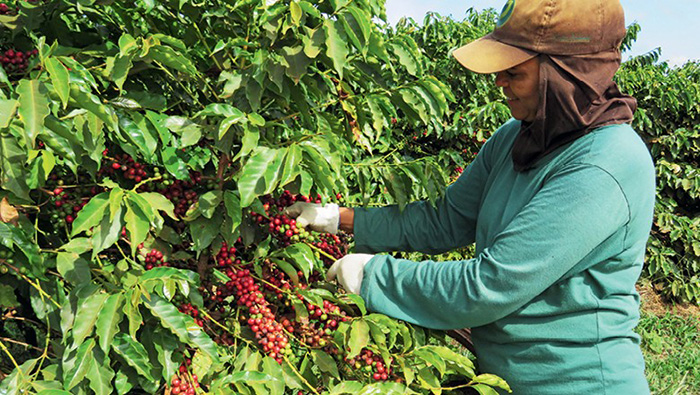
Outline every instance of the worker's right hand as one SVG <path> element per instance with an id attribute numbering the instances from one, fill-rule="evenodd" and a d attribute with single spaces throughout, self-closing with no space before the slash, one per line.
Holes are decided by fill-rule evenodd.
<path id="1" fill-rule="evenodd" d="M 364 272 L 364 268 L 367 264 L 374 256 L 373 254 L 354 253 L 346 255 L 335 262 L 329 269 L 326 276 L 328 281 L 332 281 L 336 279 L 343 287 L 347 292 L 355 294 L 360 294 Z"/>
<path id="2" fill-rule="evenodd" d="M 330 203 L 323 205 L 315 203 L 297 202 L 283 210 L 285 214 L 296 218 L 297 225 L 304 227 L 308 226 L 315 231 L 337 234 L 340 219 L 339 208 L 337 204 Z"/>

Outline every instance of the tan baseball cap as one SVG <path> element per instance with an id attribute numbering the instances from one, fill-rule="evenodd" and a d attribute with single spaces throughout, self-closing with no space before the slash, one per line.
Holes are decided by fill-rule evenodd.
<path id="1" fill-rule="evenodd" d="M 619 0 L 508 0 L 501 13 L 494 31 L 481 38 L 455 50 L 452 55 L 466 68 L 476 73 L 492 73 L 508 69 L 534 57 L 539 53 L 553 55 L 575 55 L 597 53 L 618 47 L 625 35 L 624 13 Z"/>

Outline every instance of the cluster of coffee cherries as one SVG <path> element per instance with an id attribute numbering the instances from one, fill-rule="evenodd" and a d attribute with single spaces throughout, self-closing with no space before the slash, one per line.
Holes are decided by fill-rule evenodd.
<path id="1" fill-rule="evenodd" d="M 174 214 L 179 217 L 184 217 L 192 204 L 194 204 L 198 199 L 198 194 L 193 188 L 202 182 L 202 175 L 198 172 L 192 172 L 189 180 L 174 180 L 171 182 L 165 182 L 162 184 L 166 187 L 158 190 L 158 192 L 162 194 L 175 205 Z"/>
<path id="2" fill-rule="evenodd" d="M 90 198 L 100 193 L 105 189 L 96 185 L 90 185 L 90 181 L 87 176 L 81 175 L 78 177 L 77 186 L 66 187 L 62 176 L 53 173 L 49 175 L 47 182 L 48 193 L 51 195 L 47 203 L 46 209 L 41 211 L 46 213 L 51 219 L 55 223 L 59 225 L 56 229 L 62 228 L 63 225 L 68 225 L 72 224 L 83 207 L 89 202 Z"/>
<path id="3" fill-rule="evenodd" d="M 291 290 L 293 286 L 290 282 L 286 273 L 281 270 L 273 263 L 269 260 L 265 260 L 263 264 L 262 276 L 266 281 L 263 285 L 265 291 L 274 299 L 281 300 L 285 299 L 285 293 Z M 300 270 L 297 274 L 298 278 L 302 278 L 303 274 Z"/>
<path id="4" fill-rule="evenodd" d="M 385 364 L 381 356 L 367 349 L 363 349 L 357 358 L 345 359 L 349 366 L 353 367 L 358 371 L 364 370 L 366 372 L 375 380 L 380 381 L 384 381 L 388 380 L 392 377 L 393 369 Z"/>
<path id="5" fill-rule="evenodd" d="M 12 15 L 14 14 L 14 10 L 10 8 L 7 4 L 3 3 L 0 3 L 0 15 Z"/>
<path id="6" fill-rule="evenodd" d="M 20 73 L 24 73 L 28 66 L 29 60 L 39 53 L 36 49 L 24 52 L 13 49 L 6 49 L 0 57 L 0 62 L 5 70 L 10 74 Z"/>
<path id="7" fill-rule="evenodd" d="M 196 395 L 195 383 L 198 387 L 198 383 L 194 381 L 191 382 L 185 378 L 175 375 L 171 381 L 170 394 L 177 395 L 177 394 L 188 395 Z"/>
<path id="8" fill-rule="evenodd" d="M 2 247 L 0 247 L 0 274 L 6 274 L 9 270 L 5 263 L 12 265 L 14 264 L 13 253 L 12 251 L 5 249 Z"/>
<path id="9" fill-rule="evenodd" d="M 297 226 L 296 220 L 283 214 L 272 215 L 268 220 L 263 214 L 251 213 L 256 223 L 263 224 L 267 223 L 267 231 L 276 240 L 278 245 L 283 248 L 298 242 L 303 242 L 313 246 L 324 252 L 324 254 L 320 254 L 320 258 L 326 265 L 330 265 L 336 260 L 347 254 L 347 235 L 336 235 L 312 231 L 308 231 L 304 228 Z"/>
<path id="10" fill-rule="evenodd" d="M 305 230 L 297 228 L 295 219 L 290 218 L 282 214 L 271 216 L 268 223 L 268 231 L 278 242 L 280 246 L 285 247 L 296 241 L 299 241 L 300 238 L 304 238 L 307 234 Z M 261 223 L 265 223 L 266 219 L 263 215 L 252 213 L 255 217 L 256 222 Z"/>
<path id="11" fill-rule="evenodd" d="M 234 283 L 230 281 L 222 286 L 218 286 L 204 278 L 202 282 L 202 285 L 199 289 L 207 304 L 207 310 L 211 312 L 216 312 L 220 315 L 226 313 L 227 307 L 224 303 L 224 299 L 235 294 L 235 287 Z M 230 246 L 224 241 L 219 251 L 213 258 L 214 264 L 221 271 L 230 278 L 236 278 L 235 267 L 241 267 L 243 261 L 236 254 L 241 246 L 241 239 L 239 238 L 234 245 Z"/>
<path id="12" fill-rule="evenodd" d="M 242 317 L 253 332 L 258 343 L 266 354 L 281 363 L 285 354 L 291 354 L 291 345 L 282 325 L 275 318 L 272 306 L 267 300 L 259 282 L 251 275 L 251 264 L 242 264 L 241 258 L 237 256 L 238 250 L 235 245 L 231 246 L 224 242 L 214 258 L 216 264 L 227 276 L 230 280 L 222 288 L 210 290 L 212 301 L 220 303 L 229 295 L 233 295 L 236 305 L 242 308 L 245 313 Z"/>
<path id="13" fill-rule="evenodd" d="M 183 303 L 177 308 L 180 312 L 188 315 L 194 318 L 196 324 L 201 327 L 204 327 L 204 320 L 200 316 L 198 308 L 190 303 Z"/>
<path id="14" fill-rule="evenodd" d="M 291 325 L 288 328 L 285 324 L 288 320 L 282 322 L 288 331 L 293 331 L 301 341 L 311 347 L 319 347 L 324 348 L 326 352 L 333 355 L 338 354 L 339 350 L 330 341 L 340 322 L 346 322 L 349 318 L 345 312 L 341 311 L 339 307 L 331 302 L 324 300 L 322 306 L 317 306 L 311 303 L 306 304 L 308 315 L 308 319 L 302 319 L 295 327 Z M 301 299 L 301 295 L 297 296 Z"/>
<path id="15" fill-rule="evenodd" d="M 215 257 L 216 262 L 219 267 L 224 267 L 241 264 L 241 259 L 236 256 L 237 249 L 235 245 L 229 247 L 227 243 L 223 242 L 221 247 L 219 251 Z"/>
<path id="16" fill-rule="evenodd" d="M 125 154 L 118 154 L 111 158 L 105 159 L 109 162 L 107 166 L 103 165 L 98 174 L 101 175 L 111 175 L 120 172 L 122 176 L 126 179 L 132 180 L 138 183 L 149 177 L 146 171 L 146 167 L 144 164 L 137 162 L 128 154 L 124 153 Z M 104 157 L 108 154 L 108 151 L 106 148 L 103 152 Z"/>
<path id="17" fill-rule="evenodd" d="M 315 202 L 319 204 L 322 200 L 320 194 L 315 198 L 303 195 L 295 195 L 287 190 L 277 199 L 268 196 L 262 197 L 264 213 L 251 212 L 254 221 L 262 225 L 267 225 L 267 232 L 273 236 L 281 247 L 285 247 L 297 242 L 305 242 L 318 248 L 326 253 L 320 257 L 326 264 L 330 264 L 347 253 L 347 236 L 341 236 L 310 231 L 298 226 L 295 219 L 289 217 L 283 213 L 284 209 L 296 202 Z M 337 199 L 342 199 L 342 194 L 336 194 Z"/>
<path id="18" fill-rule="evenodd" d="M 282 364 L 283 356 L 292 353 L 288 338 L 282 325 L 276 321 L 275 316 L 271 308 L 259 286 L 252 276 L 249 269 L 242 269 L 238 270 L 234 270 L 234 275 L 227 284 L 228 288 L 235 289 L 236 304 L 248 310 L 248 318 L 246 322 L 253 332 L 258 342 L 266 354 Z"/>
<path id="19" fill-rule="evenodd" d="M 321 203 L 323 199 L 319 193 L 315 198 L 311 195 L 308 196 L 300 194 L 292 194 L 289 190 L 285 190 L 276 200 L 272 195 L 268 195 L 261 197 L 265 211 L 265 214 L 269 214 L 270 210 L 274 210 L 278 212 L 282 211 L 287 207 L 298 201 L 300 202 Z M 342 194 L 336 194 L 338 199 L 342 198 Z"/>
<path id="20" fill-rule="evenodd" d="M 316 240 L 313 240 L 309 243 L 325 253 L 319 256 L 326 266 L 332 265 L 336 260 L 341 258 L 347 254 L 348 249 L 347 240 L 347 236 L 343 234 L 341 235 L 337 235 L 326 233 L 319 233 Z"/>
<path id="21" fill-rule="evenodd" d="M 170 382 L 170 394 L 177 395 L 179 394 L 184 395 L 196 395 L 196 388 L 199 388 L 199 384 L 197 375 L 188 373 L 187 367 L 191 364 L 191 359 L 187 358 L 185 362 L 179 368 L 178 373 L 173 376 Z"/>
<path id="22" fill-rule="evenodd" d="M 52 191 L 54 198 L 53 203 L 56 210 L 51 214 L 56 219 L 62 219 L 67 224 L 72 224 L 77 216 L 78 212 L 87 204 L 87 200 L 77 200 L 69 193 L 59 186 Z"/>
<path id="23" fill-rule="evenodd" d="M 422 132 L 416 131 L 415 131 L 409 135 L 413 140 L 417 140 L 422 139 L 428 135 L 428 131 L 427 129 Z"/>
<path id="24" fill-rule="evenodd" d="M 145 254 L 145 269 L 150 270 L 156 267 L 165 267 L 170 266 L 168 262 L 164 260 L 164 256 L 162 252 L 156 249 L 152 249 L 152 250 Z"/>

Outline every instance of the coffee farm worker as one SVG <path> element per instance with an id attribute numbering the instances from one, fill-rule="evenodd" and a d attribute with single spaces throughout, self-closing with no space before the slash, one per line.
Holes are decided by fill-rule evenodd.
<path id="1" fill-rule="evenodd" d="M 297 204 L 289 209 L 299 222 L 323 231 L 354 231 L 356 253 L 337 260 L 328 272 L 329 278 L 337 278 L 347 291 L 360 294 L 370 310 L 429 328 L 448 329 L 471 327 L 480 370 L 504 377 L 516 394 L 649 394 L 638 336 L 633 331 L 638 322 L 639 298 L 634 286 L 642 268 L 646 242 L 651 228 L 655 193 L 654 166 L 644 143 L 630 126 L 637 101 L 621 93 L 612 79 L 621 62 L 619 47 L 625 33 L 624 16 L 619 0 L 509 0 L 493 32 L 453 52 L 463 67 L 478 73 L 496 73 L 496 84 L 502 89 L 513 117 L 495 132 L 457 181 L 448 187 L 435 208 L 426 202 L 412 202 L 402 212 L 395 206 L 376 208 L 341 208 L 331 205 Z M 397 251 L 416 251 L 435 254 L 466 246 L 475 242 L 475 258 L 461 261 L 417 262 L 373 253 Z"/>

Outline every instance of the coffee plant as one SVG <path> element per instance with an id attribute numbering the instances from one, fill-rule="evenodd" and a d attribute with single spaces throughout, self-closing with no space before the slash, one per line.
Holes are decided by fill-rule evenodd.
<path id="1" fill-rule="evenodd" d="M 190 394 L 207 393 L 278 394 L 439 393 L 471 390 L 487 394 L 509 386 L 494 375 L 478 374 L 469 354 L 442 332 L 424 329 L 366 310 L 361 299 L 324 280 L 327 266 L 353 249 L 352 235 L 319 233 L 299 226 L 284 210 L 296 201 L 339 202 L 346 205 L 404 203 L 416 199 L 435 199 L 476 147 L 442 151 L 439 146 L 425 144 L 431 136 L 454 133 L 450 104 L 456 100 L 449 86 L 431 73 L 423 50 L 409 32 L 391 31 L 380 24 L 385 15 L 382 0 L 324 0 L 296 1 L 232 0 L 119 2 L 86 0 L 8 1 L 0 9 L 0 298 L 2 309 L 2 393 L 75 394 Z"/>
<path id="2" fill-rule="evenodd" d="M 668 297 L 678 300 L 700 304 L 700 203 L 700 93 L 700 63 L 690 62 L 680 67 L 672 68 L 665 63 L 649 63 L 649 60 L 659 56 L 658 50 L 650 54 L 626 62 L 619 76 L 620 85 L 638 98 L 640 106 L 633 125 L 649 146 L 656 164 L 657 184 L 657 198 L 654 223 L 647 250 L 645 273 L 655 284 L 655 288 Z"/>

